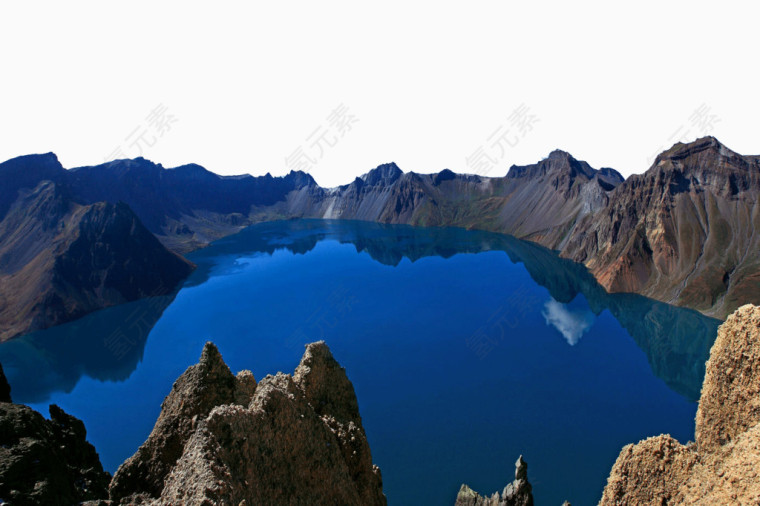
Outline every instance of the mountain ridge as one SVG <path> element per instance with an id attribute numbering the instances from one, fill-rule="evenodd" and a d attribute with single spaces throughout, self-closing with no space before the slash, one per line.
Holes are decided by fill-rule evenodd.
<path id="1" fill-rule="evenodd" d="M 307 172 L 291 172 L 284 176 L 220 176 L 194 163 L 168 169 L 142 158 L 112 161 L 101 165 L 63 169 L 53 154 L 25 156 L 0 164 L 0 182 L 10 179 L 2 168 L 39 165 L 7 188 L 20 188 L 44 176 L 66 185 L 75 197 L 86 204 L 124 201 L 163 245 L 182 255 L 257 222 L 296 218 L 349 219 L 421 226 L 451 226 L 503 233 L 537 243 L 586 266 L 607 291 L 637 293 L 722 318 L 744 302 L 760 303 L 760 217 L 755 197 L 760 193 L 760 156 L 742 156 L 730 150 L 713 137 L 704 137 L 688 144 L 679 143 L 659 155 L 648 171 L 625 178 L 612 168 L 597 169 L 559 149 L 533 165 L 511 166 L 504 176 L 494 177 L 455 173 L 447 168 L 435 174 L 404 172 L 393 162 L 382 164 L 343 186 L 323 189 Z M 0 193 L 0 211 L 8 205 L 10 190 Z"/>

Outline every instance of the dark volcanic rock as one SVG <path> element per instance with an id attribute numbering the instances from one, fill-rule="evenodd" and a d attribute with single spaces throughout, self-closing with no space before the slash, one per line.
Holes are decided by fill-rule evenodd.
<path id="1" fill-rule="evenodd" d="M 85 500 L 106 499 L 110 476 L 104 472 L 95 449 L 86 440 L 86 433 L 83 423 L 54 405 L 50 406 L 51 420 L 46 420 L 37 412 L 26 406 L 4 402 L 0 406 L 0 498 L 12 505 L 39 504 L 75 504 Z"/>
<path id="2" fill-rule="evenodd" d="M 532 488 L 527 478 L 527 464 L 520 456 L 516 462 L 515 477 L 514 481 L 506 486 L 501 494 L 495 492 L 492 496 L 488 497 L 481 496 L 464 484 L 461 487 L 456 499 L 456 506 L 533 506 Z"/>
<path id="3" fill-rule="evenodd" d="M 293 504 L 386 504 L 379 468 L 373 466 L 352 385 L 324 343 L 309 344 L 294 377 L 280 373 L 265 378 L 256 384 L 250 372 L 244 371 L 234 377 L 224 364 L 215 347 L 208 342 L 199 364 L 190 368 L 178 380 L 164 403 L 162 413 L 148 441 L 117 471 L 111 486 L 112 499 L 127 501 L 148 500 L 160 504 Z"/>
<path id="4" fill-rule="evenodd" d="M 12 402 L 11 397 L 11 388 L 7 381 L 1 363 L 0 366 L 0 402 L 8 402 L 8 403 Z"/>

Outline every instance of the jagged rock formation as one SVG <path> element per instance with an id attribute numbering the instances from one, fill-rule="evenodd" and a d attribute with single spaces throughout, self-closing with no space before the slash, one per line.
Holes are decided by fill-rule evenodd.
<path id="1" fill-rule="evenodd" d="M 164 480 L 181 456 L 186 443 L 199 420 L 206 418 L 213 408 L 220 405 L 236 403 L 236 395 L 244 401 L 245 387 L 238 391 L 235 377 L 223 361 L 216 347 L 209 342 L 204 348 L 199 363 L 188 368 L 175 382 L 170 393 L 162 404 L 162 411 L 149 437 L 136 453 L 121 465 L 115 474 L 110 487 L 111 497 L 118 499 L 137 493 L 146 493 L 153 496 L 159 496 L 164 486 Z"/>
<path id="2" fill-rule="evenodd" d="M 15 202 L 10 205 L 0 223 L 0 341 L 25 333 L 73 320 L 95 310 L 148 296 L 168 294 L 192 270 L 191 264 L 162 246 L 125 204 L 102 203 L 83 205 L 76 201 L 67 187 L 50 181 L 43 181 L 31 189 L 21 189 Z"/>
<path id="3" fill-rule="evenodd" d="M 500 495 L 497 491 L 489 497 L 481 496 L 466 485 L 462 485 L 458 493 L 455 505 L 458 506 L 533 506 L 532 488 L 527 478 L 527 464 L 520 455 L 516 462 L 515 477 L 514 481 L 506 486 Z"/>
<path id="4" fill-rule="evenodd" d="M 624 448 L 613 467 L 600 504 L 605 505 L 644 504 L 760 504 L 760 360 L 760 307 L 745 305 L 732 314 L 720 328 L 708 362 L 696 423 L 696 442 L 683 446 L 668 435 L 657 436 Z"/>
<path id="5" fill-rule="evenodd" d="M 323 341 L 310 344 L 293 377 L 280 373 L 265 378 L 256 384 L 251 374 L 245 371 L 233 377 L 213 344 L 207 343 L 199 364 L 190 368 L 178 379 L 163 405 L 162 413 L 146 443 L 116 473 L 111 485 L 111 497 L 115 502 L 144 501 L 159 504 L 238 504 L 244 501 L 248 504 L 386 504 L 379 468 L 372 465 L 370 450 L 364 432 L 353 387 Z"/>
<path id="6" fill-rule="evenodd" d="M 110 475 L 104 472 L 95 449 L 87 442 L 84 424 L 55 405 L 50 406 L 50 420 L 46 420 L 37 412 L 26 406 L 11 403 L 10 395 L 4 395 L 0 402 L 0 499 L 12 505 L 57 504 L 75 504 L 87 500 L 102 499 L 106 498 Z M 0 392 L 10 392 L 10 388 L 5 381 L 0 365 Z"/>

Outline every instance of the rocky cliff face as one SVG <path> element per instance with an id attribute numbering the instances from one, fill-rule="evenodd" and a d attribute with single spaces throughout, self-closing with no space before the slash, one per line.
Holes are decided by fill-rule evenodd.
<path id="1" fill-rule="evenodd" d="M 683 446 L 668 435 L 657 436 L 624 448 L 613 467 L 600 504 L 605 505 L 644 504 L 760 504 L 760 388 L 760 307 L 745 305 L 732 314 L 720 328 L 709 359 L 696 421 L 696 442 Z"/>
<path id="2" fill-rule="evenodd" d="M 453 226 L 492 230 L 534 240 L 555 248 L 561 245 L 577 219 L 606 205 L 610 191 L 624 180 L 621 175 L 610 169 L 599 171 L 561 151 L 555 151 L 539 163 L 524 167 L 513 166 L 506 177 L 493 178 L 456 174 L 449 170 L 427 175 L 403 172 L 394 164 L 381 165 L 348 185 L 318 195 L 316 199 L 300 199 L 294 196 L 281 206 L 281 213 L 324 218 L 349 219 L 428 226 Z"/>
<path id="3" fill-rule="evenodd" d="M 21 189 L 16 201 L 10 206 L 0 224 L 0 341 L 19 335 L 75 319 L 95 310 L 148 296 L 168 294 L 192 270 L 191 264 L 162 246 L 124 203 L 82 205 L 74 199 L 68 186 L 44 180 L 32 189 Z"/>
<path id="4" fill-rule="evenodd" d="M 86 432 L 83 423 L 54 405 L 50 405 L 50 420 L 46 420 L 38 413 L 28 407 L 11 403 L 10 390 L 0 367 L 0 499 L 13 505 L 54 504 L 73 504 L 106 497 L 110 476 L 104 472 L 95 449 L 86 440 Z"/>
<path id="5" fill-rule="evenodd" d="M 164 402 L 161 415 L 146 443 L 118 469 L 111 484 L 111 498 L 122 503 L 141 500 L 158 504 L 288 504 L 386 504 L 380 471 L 373 465 L 352 385 L 323 342 L 310 344 L 293 376 L 280 373 L 264 378 L 257 384 L 248 371 L 233 376 L 212 344 L 206 344 L 199 364 L 188 369 L 177 381 Z"/>
<path id="6" fill-rule="evenodd" d="M 515 467 L 515 478 L 513 482 L 507 485 L 501 493 L 496 492 L 490 496 L 481 496 L 466 485 L 462 485 L 459 491 L 456 499 L 455 506 L 533 506 L 532 488 L 527 478 L 527 464 L 520 456 L 516 462 Z"/>
<path id="7" fill-rule="evenodd" d="M 721 318 L 745 302 L 760 303 L 760 208 L 756 205 L 760 191 L 760 158 L 735 154 L 710 136 L 689 144 L 679 144 L 658 156 L 653 166 L 645 174 L 633 176 L 612 192 L 610 203 L 602 210 L 586 217 L 577 224 L 576 231 L 562 250 L 563 255 L 586 265 L 605 288 L 615 292 L 636 292 L 659 300 L 693 308 Z"/>

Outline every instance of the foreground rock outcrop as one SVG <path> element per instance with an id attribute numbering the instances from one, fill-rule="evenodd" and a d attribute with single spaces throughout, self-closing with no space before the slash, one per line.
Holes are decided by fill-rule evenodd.
<path id="1" fill-rule="evenodd" d="M 683 446 L 668 435 L 657 436 L 624 448 L 613 467 L 600 504 L 605 505 L 646 504 L 760 504 L 760 307 L 745 305 L 732 314 L 720 328 L 708 362 L 696 422 L 696 442 Z"/>
<path id="2" fill-rule="evenodd" d="M 456 499 L 455 506 L 533 506 L 532 488 L 527 478 L 527 464 L 520 455 L 515 464 L 515 477 L 514 481 L 506 486 L 501 493 L 496 492 L 489 497 L 480 495 L 465 484 L 461 486 Z"/>
<path id="3" fill-rule="evenodd" d="M 110 475 L 104 472 L 94 447 L 87 442 L 84 424 L 55 405 L 50 405 L 50 421 L 27 406 L 11 403 L 10 390 L 0 367 L 0 393 L 3 397 L 0 401 L 0 502 L 16 505 L 49 504 L 72 504 L 106 497 Z"/>
<path id="4" fill-rule="evenodd" d="M 162 406 L 162 412 L 151 434 L 135 455 L 126 461 L 115 474 L 110 489 L 112 501 L 124 503 L 143 501 L 158 504 L 284 504 L 386 504 L 380 471 L 372 462 L 352 384 L 323 341 L 310 344 L 293 376 L 280 373 L 266 377 L 257 384 L 250 372 L 245 371 L 233 377 L 213 343 L 207 343 L 198 364 L 190 368 L 177 380 Z"/>

